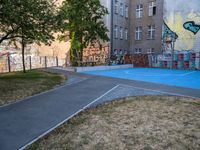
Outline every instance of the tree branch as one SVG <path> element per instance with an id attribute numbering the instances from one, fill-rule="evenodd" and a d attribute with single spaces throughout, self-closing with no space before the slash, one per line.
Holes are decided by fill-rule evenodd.
<path id="1" fill-rule="evenodd" d="M 1 36 L 0 43 L 0 44 L 5 40 L 11 39 L 16 37 L 14 36 L 12 36 L 10 37 L 8 36 L 14 33 L 19 30 L 20 27 L 18 27 L 15 29 L 14 30 L 12 26 L 12 30 L 2 37 Z"/>

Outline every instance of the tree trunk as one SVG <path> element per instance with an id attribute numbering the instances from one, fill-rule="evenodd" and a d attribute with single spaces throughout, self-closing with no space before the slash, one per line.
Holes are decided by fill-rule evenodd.
<path id="1" fill-rule="evenodd" d="M 83 59 L 83 49 L 81 47 L 79 55 L 80 62 L 81 61 L 82 63 Z"/>
<path id="2" fill-rule="evenodd" d="M 24 58 L 25 50 L 25 43 L 23 35 L 22 37 L 22 44 L 21 42 L 22 48 L 22 60 L 23 68 L 23 72 L 26 73 L 25 62 L 25 56 Z"/>
<path id="3" fill-rule="evenodd" d="M 82 63 L 83 60 L 83 45 L 82 47 L 83 43 L 83 38 L 81 36 L 80 40 L 81 46 L 79 54 L 79 58 Z"/>

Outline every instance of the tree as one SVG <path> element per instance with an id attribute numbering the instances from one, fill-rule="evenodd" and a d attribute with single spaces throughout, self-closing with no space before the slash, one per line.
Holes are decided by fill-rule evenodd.
<path id="1" fill-rule="evenodd" d="M 107 13 L 108 15 L 108 10 L 103 6 L 101 5 L 99 0 L 65 0 L 63 3 L 62 7 L 60 9 L 60 13 L 58 16 L 60 21 L 59 24 L 60 30 L 63 33 L 69 32 L 69 37 L 71 41 L 70 57 L 72 62 L 75 62 L 77 65 L 77 60 L 82 61 L 83 51 L 83 49 L 90 45 L 92 45 L 95 43 L 100 43 L 100 41 L 104 42 L 109 40 L 107 33 L 108 31 L 102 19 Z M 61 37 L 65 37 L 67 35 L 62 33 Z"/>
<path id="2" fill-rule="evenodd" d="M 53 32 L 55 31 L 56 27 L 56 26 L 55 22 L 57 10 L 53 0 L 0 0 L 0 34 L 1 32 L 0 45 L 4 40 L 8 40 L 21 43 L 22 50 L 22 54 L 23 70 L 25 73 L 25 63 L 24 54 L 26 45 L 34 42 L 39 43 L 43 43 L 48 44 L 54 39 Z"/>

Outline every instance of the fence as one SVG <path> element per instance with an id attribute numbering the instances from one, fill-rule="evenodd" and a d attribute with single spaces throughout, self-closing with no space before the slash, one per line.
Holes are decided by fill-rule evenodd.
<path id="1" fill-rule="evenodd" d="M 25 56 L 25 64 L 26 70 L 39 68 L 43 68 L 57 66 L 64 66 L 65 64 L 65 59 L 63 59 L 56 57 L 38 56 Z M 11 72 L 15 71 L 19 71 L 23 70 L 22 60 L 22 56 L 15 54 L 9 54 L 1 56 L 0 57 L 0 73 Z"/>

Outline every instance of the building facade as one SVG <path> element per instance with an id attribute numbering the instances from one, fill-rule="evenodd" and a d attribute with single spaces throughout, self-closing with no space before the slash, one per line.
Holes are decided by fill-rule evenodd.
<path id="1" fill-rule="evenodd" d="M 129 28 L 130 20 L 129 11 L 130 1 L 128 0 L 114 0 L 114 4 L 112 5 L 113 7 L 112 12 L 113 10 L 112 17 L 113 21 L 112 22 L 112 34 L 113 32 L 112 39 L 112 49 L 111 54 L 118 54 L 118 55 L 126 53 L 129 49 L 129 41 L 130 43 L 129 33 L 130 29 Z"/>
<path id="2" fill-rule="evenodd" d="M 160 53 L 161 51 L 162 44 L 161 40 L 162 36 L 163 13 L 163 0 L 137 0 L 133 0 L 130 5 L 131 9 L 130 18 L 130 47 L 131 53 L 136 54 L 144 54 L 149 53 L 147 54 L 156 53 Z"/>
<path id="3" fill-rule="evenodd" d="M 127 52 L 135 54 L 153 54 L 151 53 L 159 54 L 163 52 L 163 38 L 165 24 L 167 27 L 178 35 L 175 45 L 175 50 L 187 50 L 192 49 L 196 51 L 200 51 L 200 32 L 198 32 L 200 28 L 200 10 L 198 6 L 200 6 L 200 0 L 192 0 L 189 2 L 186 0 L 108 0 L 100 0 L 103 5 L 107 7 L 109 11 L 109 15 L 104 18 L 104 19 L 109 30 L 110 43 L 109 41 L 111 55 L 116 54 Z M 184 23 L 188 23 L 184 26 Z"/>
<path id="4" fill-rule="evenodd" d="M 162 44 L 161 40 L 162 36 L 163 14 L 163 5 L 164 1 L 162 0 L 133 0 L 112 0 L 108 1 L 104 0 L 101 0 L 102 5 L 108 8 L 109 15 L 105 16 L 104 21 L 108 28 L 110 32 L 109 33 L 110 40 L 109 44 L 110 50 L 110 57 L 115 55 L 119 62 L 124 62 L 119 59 L 123 58 L 121 56 L 127 53 L 135 54 L 160 53 L 162 48 Z"/>

